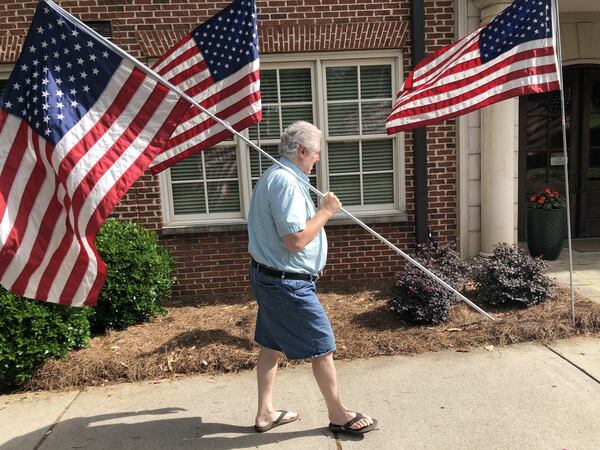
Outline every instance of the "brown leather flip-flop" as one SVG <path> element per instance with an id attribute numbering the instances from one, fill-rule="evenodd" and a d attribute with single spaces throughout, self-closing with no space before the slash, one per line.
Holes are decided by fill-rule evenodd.
<path id="1" fill-rule="evenodd" d="M 265 432 L 275 427 L 293 422 L 299 418 L 299 414 L 292 418 L 284 421 L 284 419 L 288 411 L 282 411 L 278 418 L 276 420 L 269 423 L 265 425 L 260 427 L 256 425 L 254 427 L 255 431 L 259 433 Z"/>

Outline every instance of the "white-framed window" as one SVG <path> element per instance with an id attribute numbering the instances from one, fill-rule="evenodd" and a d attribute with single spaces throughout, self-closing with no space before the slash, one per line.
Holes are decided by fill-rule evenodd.
<path id="1" fill-rule="evenodd" d="M 310 176 L 311 184 L 323 192 L 332 191 L 338 195 L 346 208 L 358 217 L 396 218 L 405 216 L 404 135 L 386 136 L 385 120 L 391 109 L 394 97 L 401 84 L 401 51 L 356 52 L 268 55 L 261 55 L 261 90 L 263 110 L 263 120 L 244 132 L 245 136 L 276 158 L 279 135 L 285 127 L 295 120 L 305 120 L 313 123 L 323 131 L 321 159 Z M 238 224 L 245 223 L 252 189 L 257 179 L 272 163 L 240 139 L 236 138 L 184 160 L 160 174 L 160 183 L 165 227 Z"/>

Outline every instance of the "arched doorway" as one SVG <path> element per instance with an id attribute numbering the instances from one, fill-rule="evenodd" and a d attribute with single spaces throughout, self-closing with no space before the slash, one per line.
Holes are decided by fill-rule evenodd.
<path id="1" fill-rule="evenodd" d="M 600 66 L 576 66 L 564 68 L 564 85 L 566 108 L 567 142 L 569 161 L 569 185 L 570 191 L 572 232 L 574 237 L 591 237 L 600 236 Z M 564 194 L 564 164 L 562 138 L 560 97 L 558 91 L 521 97 L 520 101 L 519 128 L 519 240 L 526 240 L 526 207 L 529 196 L 540 189 L 549 186 Z"/>

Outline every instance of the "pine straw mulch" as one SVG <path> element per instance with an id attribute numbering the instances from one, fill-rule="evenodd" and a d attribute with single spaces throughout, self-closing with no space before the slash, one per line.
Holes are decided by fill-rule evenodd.
<path id="1" fill-rule="evenodd" d="M 258 352 L 252 341 L 256 308 L 253 298 L 248 295 L 224 298 L 204 299 L 195 303 L 169 302 L 167 315 L 146 324 L 92 338 L 88 348 L 71 353 L 66 359 L 47 361 L 24 389 L 58 390 L 129 381 L 151 380 L 176 377 L 186 374 L 235 372 L 254 368 Z M 557 289 L 555 297 L 542 304 L 526 309 L 496 308 L 481 306 L 496 317 L 495 323 L 462 304 L 455 306 L 447 323 L 436 326 L 412 326 L 398 319 L 386 303 L 387 285 L 375 286 L 325 292 L 320 294 L 320 298 L 332 322 L 337 342 L 336 359 L 348 360 L 386 355 L 410 355 L 446 349 L 458 351 L 530 341 L 547 342 L 579 335 L 600 334 L 600 306 L 576 295 L 576 326 L 573 326 L 568 290 L 561 288 Z M 282 366 L 298 363 L 282 359 Z"/>

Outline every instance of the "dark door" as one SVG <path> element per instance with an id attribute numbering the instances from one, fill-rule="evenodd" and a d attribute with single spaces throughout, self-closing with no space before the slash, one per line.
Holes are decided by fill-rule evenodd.
<path id="1" fill-rule="evenodd" d="M 583 80 L 583 99 L 588 100 L 582 102 L 583 110 L 581 125 L 581 149 L 579 183 L 579 189 L 581 205 L 580 212 L 580 222 L 581 226 L 580 235 L 585 237 L 600 236 L 600 69 L 589 69 L 584 72 Z"/>
<path id="2" fill-rule="evenodd" d="M 585 237 L 600 236 L 600 68 L 590 67 L 565 68 L 564 77 L 564 86 L 566 113 L 567 145 L 572 232 L 574 237 Z M 561 119 L 561 108 L 559 91 L 522 97 L 520 103 L 520 113 L 519 144 L 520 151 L 519 170 L 519 239 L 524 240 L 526 236 L 526 201 L 532 194 L 545 187 L 551 187 L 564 194 L 564 163 Z"/>

